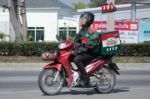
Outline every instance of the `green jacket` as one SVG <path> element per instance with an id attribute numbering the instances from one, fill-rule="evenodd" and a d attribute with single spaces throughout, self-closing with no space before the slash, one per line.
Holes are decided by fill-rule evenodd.
<path id="1" fill-rule="evenodd" d="M 86 51 L 93 54 L 98 54 L 99 53 L 99 49 L 98 42 L 99 36 L 98 32 L 94 31 L 91 32 L 90 29 L 90 27 L 83 30 L 83 29 L 80 30 L 75 39 L 75 43 L 80 43 L 82 45 L 82 41 L 81 43 L 82 38 L 87 38 L 88 40 L 88 42 L 83 45 L 85 46 L 80 46 L 78 49 L 80 51 Z"/>

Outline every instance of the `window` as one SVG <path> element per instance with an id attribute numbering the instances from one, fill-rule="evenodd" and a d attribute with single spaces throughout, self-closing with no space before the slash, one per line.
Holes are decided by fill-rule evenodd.
<path id="1" fill-rule="evenodd" d="M 76 33 L 76 27 L 69 27 L 69 36 L 71 37 L 75 37 Z"/>
<path id="2" fill-rule="evenodd" d="M 65 37 L 67 37 L 67 28 L 66 27 L 62 27 L 60 28 L 59 29 L 59 35 L 60 39 L 61 39 Z"/>
<path id="3" fill-rule="evenodd" d="M 40 41 L 44 41 L 44 27 L 28 27 L 28 35 L 27 36 L 29 41 L 36 41 L 34 42 Z"/>
<path id="4" fill-rule="evenodd" d="M 63 38 L 64 36 L 67 37 L 67 33 L 69 37 L 75 37 L 76 33 L 76 27 L 60 27 L 59 30 L 59 34 L 60 38 Z"/>

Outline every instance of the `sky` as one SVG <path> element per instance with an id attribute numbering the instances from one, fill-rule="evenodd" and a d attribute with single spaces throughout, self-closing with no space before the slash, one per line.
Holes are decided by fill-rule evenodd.
<path id="1" fill-rule="evenodd" d="M 91 1 L 89 0 L 58 0 L 61 1 L 63 3 L 68 4 L 66 5 L 72 6 L 73 3 L 81 2 L 88 3 Z"/>

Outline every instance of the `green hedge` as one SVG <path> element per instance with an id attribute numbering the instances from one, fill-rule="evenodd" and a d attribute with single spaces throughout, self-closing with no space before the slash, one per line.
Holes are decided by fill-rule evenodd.
<path id="1" fill-rule="evenodd" d="M 140 44 L 126 44 L 122 45 L 122 48 L 120 49 L 122 49 L 120 54 L 118 55 L 121 56 L 150 56 L 150 43 L 142 43 Z"/>
<path id="2" fill-rule="evenodd" d="M 0 43 L 0 55 L 3 56 L 11 56 L 15 55 L 30 56 L 40 56 L 42 52 L 51 51 L 55 51 L 56 47 L 57 49 L 58 44 L 57 42 L 53 42 L 45 43 L 47 42 L 43 43 L 36 43 L 32 42 L 26 43 L 22 43 L 20 44 L 16 43 L 2 42 L 4 43 Z"/>
<path id="3" fill-rule="evenodd" d="M 57 42 L 53 42 L 45 43 L 47 42 L 40 43 L 36 43 L 32 42 L 28 43 L 20 43 L 22 44 L 14 43 L 4 42 L 2 43 L 1 41 L 0 46 L 0 56 L 11 56 L 15 55 L 30 56 L 40 56 L 42 52 L 51 51 L 55 51 L 58 45 L 58 43 Z M 150 56 L 150 43 L 144 43 L 142 44 L 126 44 L 122 45 L 122 49 L 121 53 L 118 54 L 118 56 Z"/>

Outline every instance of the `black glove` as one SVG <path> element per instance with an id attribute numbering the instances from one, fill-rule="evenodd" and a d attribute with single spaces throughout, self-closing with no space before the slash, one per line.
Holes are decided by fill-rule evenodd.
<path id="1" fill-rule="evenodd" d="M 85 47 L 85 44 L 75 43 L 75 46 L 80 47 Z"/>
<path id="2" fill-rule="evenodd" d="M 76 48 L 77 47 L 80 47 L 82 45 L 79 43 L 75 43 Z"/>

